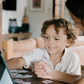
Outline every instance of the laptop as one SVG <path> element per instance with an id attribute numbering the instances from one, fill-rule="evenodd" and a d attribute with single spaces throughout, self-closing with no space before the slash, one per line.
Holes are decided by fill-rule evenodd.
<path id="1" fill-rule="evenodd" d="M 19 84 L 14 82 L 10 72 L 6 63 L 6 61 L 5 61 L 1 51 L 0 52 L 0 84 Z"/>

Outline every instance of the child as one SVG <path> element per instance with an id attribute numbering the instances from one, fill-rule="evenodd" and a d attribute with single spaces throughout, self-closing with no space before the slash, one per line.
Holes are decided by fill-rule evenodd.
<path id="1" fill-rule="evenodd" d="M 64 72 L 72 74 L 80 75 L 81 73 L 80 67 L 80 63 L 78 55 L 74 52 L 67 49 L 66 47 L 68 47 L 73 44 L 75 39 L 76 39 L 76 37 L 74 33 L 74 28 L 73 30 L 74 26 L 72 24 L 64 19 L 60 19 L 62 18 L 58 19 L 54 19 L 45 21 L 43 24 L 41 32 L 41 36 L 43 37 L 44 41 L 44 46 L 46 46 L 42 49 L 38 49 L 40 48 L 35 49 L 27 55 L 22 55 L 24 56 L 14 59 L 14 58 L 10 60 L 7 61 L 7 66 L 8 64 L 9 69 L 14 69 L 18 68 L 22 66 L 25 66 L 25 68 L 28 68 L 30 65 L 33 69 L 33 63 L 35 62 L 39 62 L 41 60 L 45 61 L 47 63 L 54 69 L 58 71 Z"/>

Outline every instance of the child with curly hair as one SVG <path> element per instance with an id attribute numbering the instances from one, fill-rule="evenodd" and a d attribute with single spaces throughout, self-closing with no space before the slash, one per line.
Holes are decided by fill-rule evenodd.
<path id="1" fill-rule="evenodd" d="M 74 25 L 67 21 L 67 20 L 60 18 L 58 19 L 56 19 L 46 20 L 43 24 L 41 31 L 41 35 L 44 41 L 44 47 L 43 49 L 37 48 L 33 50 L 33 51 L 26 55 L 21 56 L 23 57 L 15 58 L 11 59 L 7 61 L 7 66 L 8 64 L 9 69 L 15 69 L 20 67 L 23 66 L 27 68 L 31 66 L 33 68 L 34 68 L 33 65 L 34 62 L 40 62 L 38 61 L 42 60 L 48 64 L 49 64 L 52 69 L 59 71 L 68 73 L 72 74 L 79 75 L 81 74 L 80 63 L 80 61 L 78 55 L 74 52 L 68 49 L 67 47 L 71 46 L 74 42 L 74 41 L 76 38 L 75 34 L 74 33 Z"/>

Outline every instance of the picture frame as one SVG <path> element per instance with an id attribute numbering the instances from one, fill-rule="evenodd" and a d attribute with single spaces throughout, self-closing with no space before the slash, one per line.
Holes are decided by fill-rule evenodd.
<path id="1" fill-rule="evenodd" d="M 44 9 L 44 0 L 30 0 L 29 4 L 30 8 L 30 11 L 43 11 Z"/>

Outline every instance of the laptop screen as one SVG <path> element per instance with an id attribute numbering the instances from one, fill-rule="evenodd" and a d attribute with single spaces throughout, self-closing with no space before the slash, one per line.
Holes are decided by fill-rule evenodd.
<path id="1" fill-rule="evenodd" d="M 9 70 L 3 56 L 0 50 L 0 84 L 15 84 L 13 80 Z"/>

